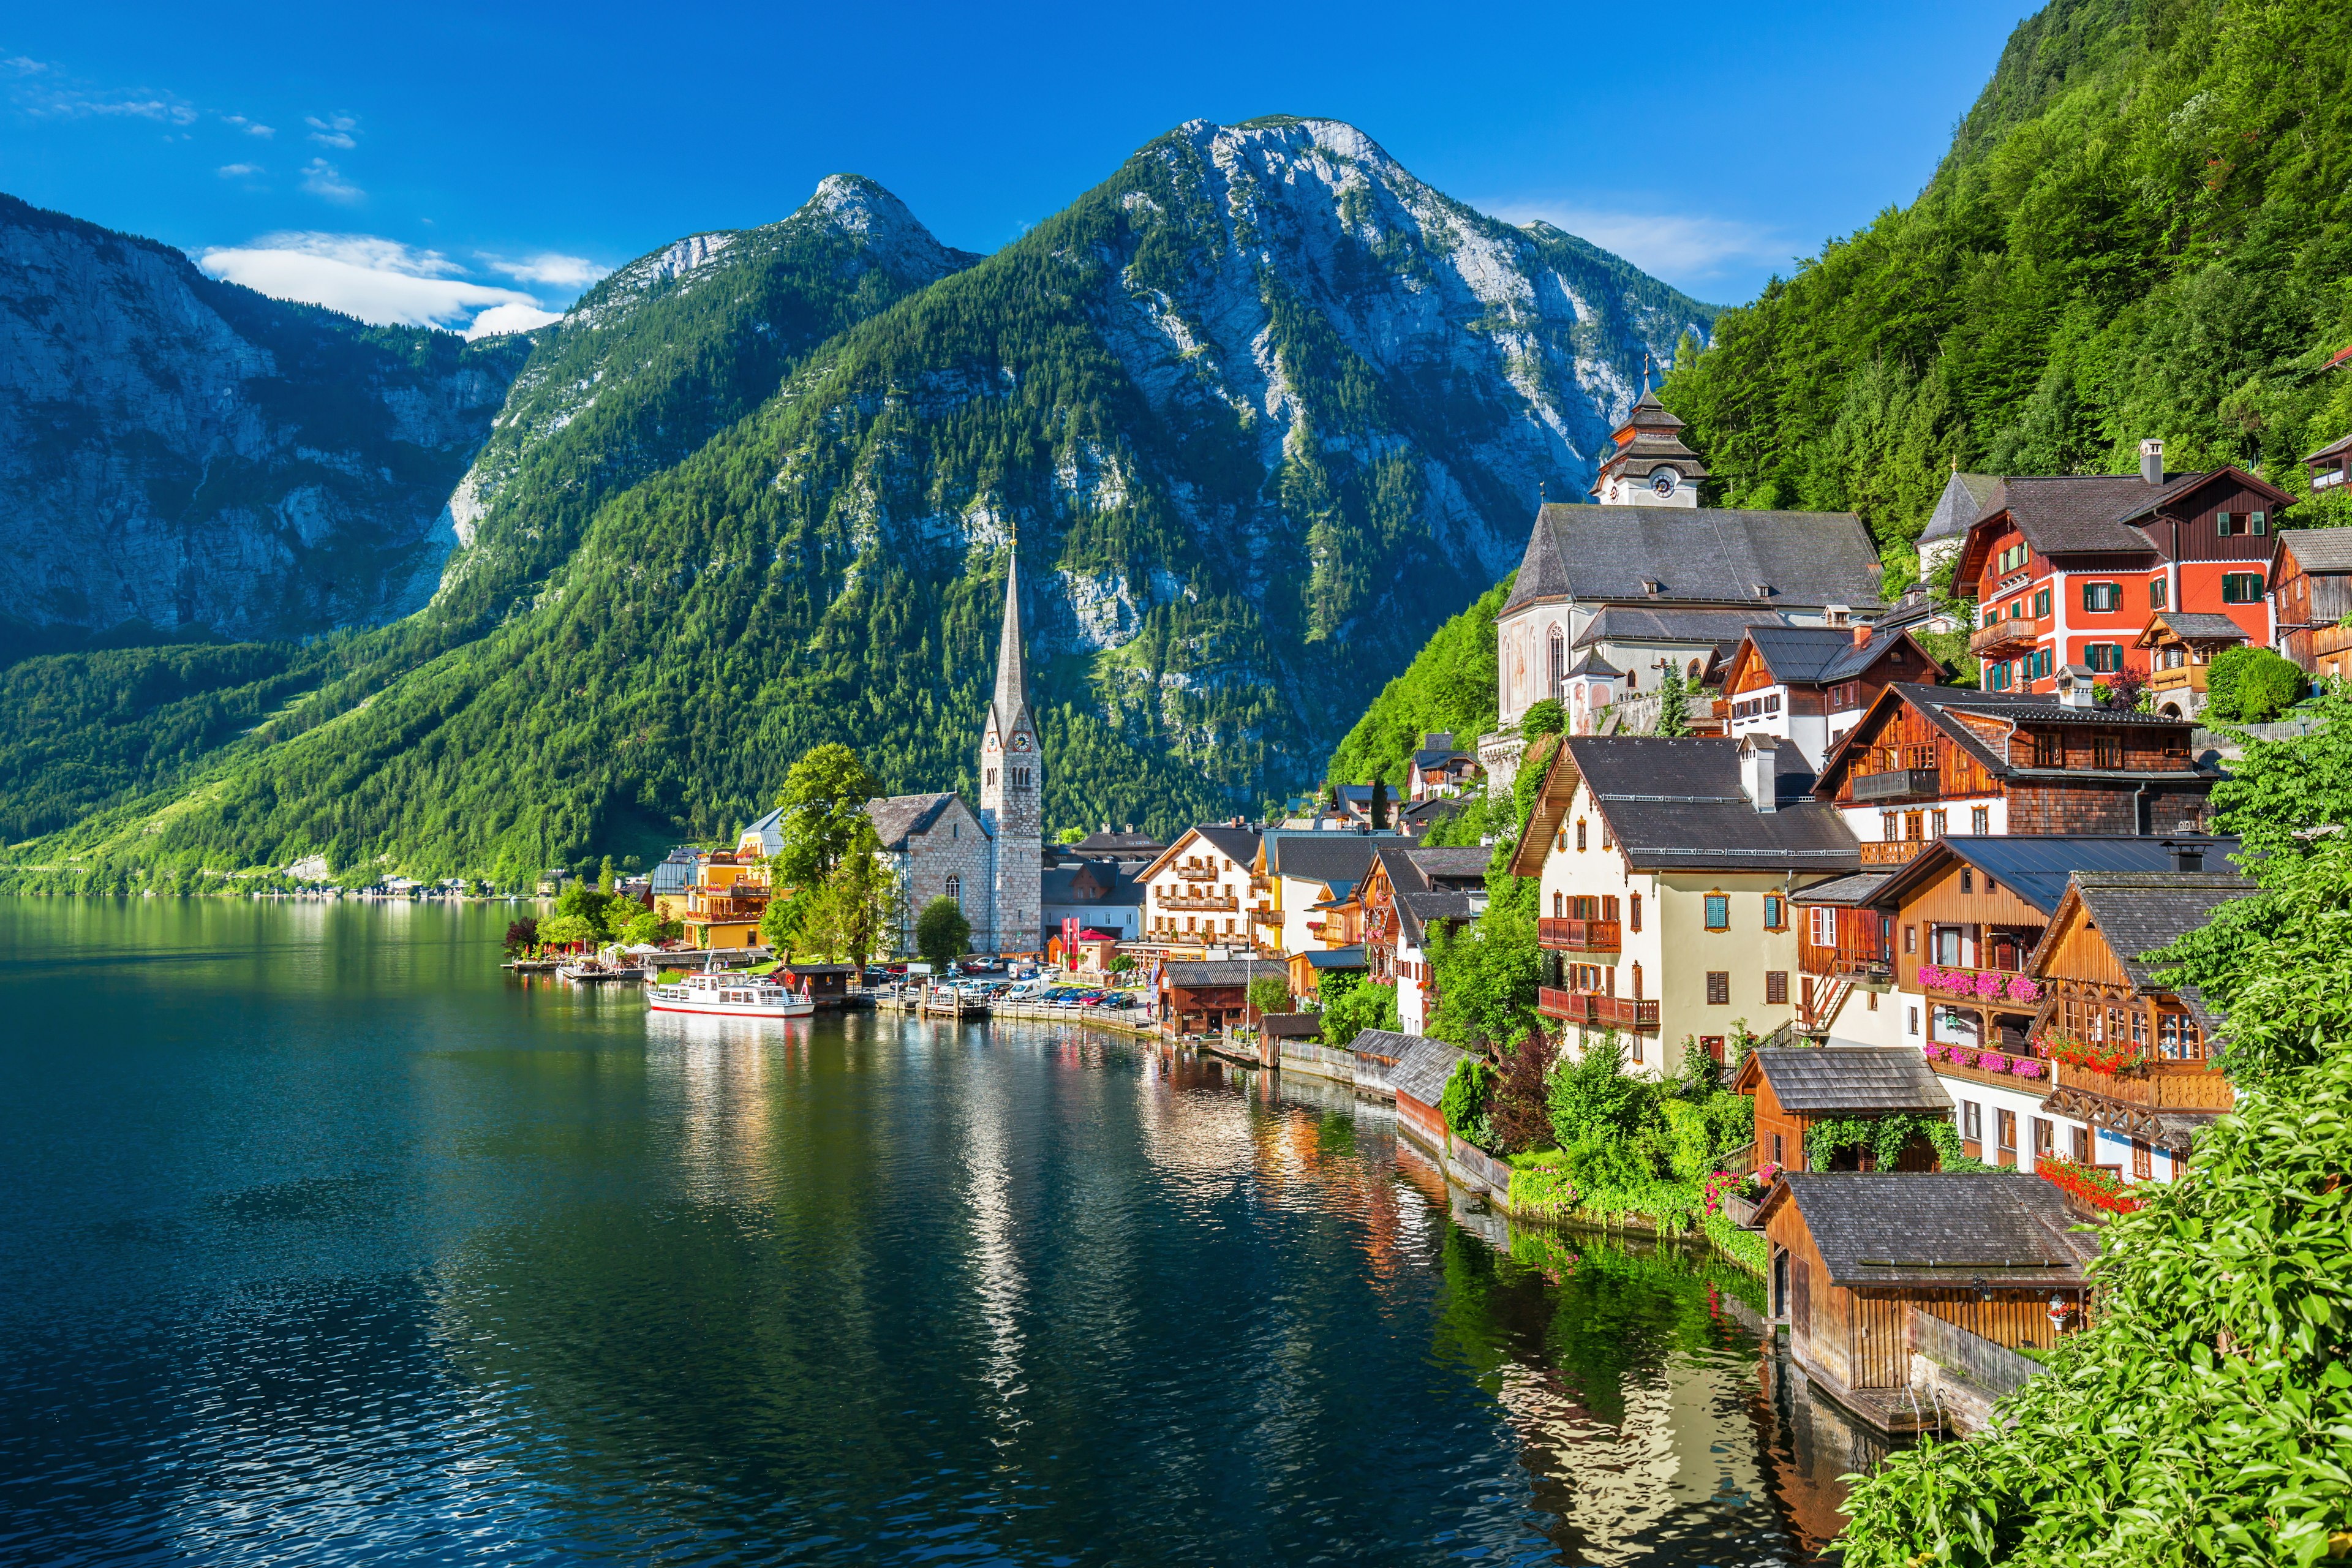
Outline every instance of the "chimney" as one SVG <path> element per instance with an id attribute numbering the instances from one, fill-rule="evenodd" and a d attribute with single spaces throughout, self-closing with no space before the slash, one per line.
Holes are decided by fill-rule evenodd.
<path id="1" fill-rule="evenodd" d="M 2204 845 L 2168 841 L 2166 847 L 2170 853 L 2172 869 L 2176 872 L 2201 872 L 2205 869 L 2204 859 Z"/>
<path id="2" fill-rule="evenodd" d="M 1761 734 L 1750 734 L 1742 738 L 1738 744 L 1738 767 L 1742 790 L 1759 815 L 1777 812 L 1777 754 L 1780 742 L 1777 737 Z"/>
<path id="3" fill-rule="evenodd" d="M 2164 480 L 2163 443 L 2160 438 L 2143 439 L 2139 446 L 2140 471 L 2143 481 L 2152 486 L 2160 486 Z"/>
<path id="4" fill-rule="evenodd" d="M 1860 650 L 1867 647 L 1873 637 L 1873 628 L 1867 624 L 1855 624 L 1852 630 L 1852 644 L 1854 649 Z"/>

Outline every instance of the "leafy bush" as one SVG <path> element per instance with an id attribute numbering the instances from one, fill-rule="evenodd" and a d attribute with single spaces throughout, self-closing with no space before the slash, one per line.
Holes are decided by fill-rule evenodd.
<path id="1" fill-rule="evenodd" d="M 1486 1106 L 1496 1078 L 1492 1068 L 1479 1058 L 1467 1058 L 1457 1063 L 1444 1087 L 1439 1109 L 1442 1117 L 1454 1135 L 1484 1150 L 1492 1148 L 1492 1132 L 1486 1121 Z"/>
<path id="2" fill-rule="evenodd" d="M 1274 975 L 1262 975 L 1251 980 L 1247 993 L 1248 1004 L 1261 1015 L 1285 1013 L 1290 1009 L 1291 998 L 1286 979 Z"/>
<path id="3" fill-rule="evenodd" d="M 1488 1107 L 1488 1121 L 1496 1137 L 1495 1153 L 1512 1154 L 1547 1148 L 1554 1142 L 1549 1102 L 1551 1072 L 1558 1058 L 1557 1043 L 1539 1028 L 1529 1032 L 1506 1057 L 1499 1080 Z"/>
<path id="4" fill-rule="evenodd" d="M 1326 974 L 1319 984 L 1323 993 L 1336 992 L 1321 1006 L 1321 1037 L 1325 1043 L 1344 1047 L 1366 1028 L 1396 1031 L 1402 1027 L 1394 983 L 1382 984 L 1345 973 Z"/>
<path id="5" fill-rule="evenodd" d="M 943 896 L 934 899 L 918 916 L 914 940 L 918 952 L 927 961 L 942 967 L 968 950 L 971 928 L 956 900 Z"/>
<path id="6" fill-rule="evenodd" d="M 515 952 L 536 944 L 540 939 L 538 933 L 539 921 L 534 917 L 525 917 L 510 922 L 506 932 L 504 945 L 509 953 Z"/>
<path id="7" fill-rule="evenodd" d="M 1561 704 L 1556 699 L 1545 698 L 1533 702 L 1523 711 L 1518 725 L 1522 736 L 1530 739 L 1543 736 L 1562 734 L 1566 727 L 1566 715 Z"/>
<path id="8" fill-rule="evenodd" d="M 2203 715 L 2209 721 L 2229 723 L 2267 723 L 2302 699 L 2308 688 L 2307 678 L 2298 666 L 2269 649 L 2239 646 L 2223 651 L 2211 661 L 2208 670 L 2209 700 Z"/>

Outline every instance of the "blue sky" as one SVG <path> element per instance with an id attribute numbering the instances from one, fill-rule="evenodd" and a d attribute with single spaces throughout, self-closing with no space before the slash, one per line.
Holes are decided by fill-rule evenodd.
<path id="1" fill-rule="evenodd" d="M 1743 301 L 1796 258 L 1916 194 L 2027 7 L 2019 0 L 1906 5 L 1500 4 L 1455 10 L 1371 4 L 1323 7 L 841 6 L 205 5 L 17 7 L 0 26 L 0 192 L 184 247 L 216 273 L 374 316 L 498 329 L 563 306 L 601 272 L 683 234 L 782 217 L 829 172 L 864 173 L 895 191 L 948 244 L 992 251 L 1108 174 L 1132 149 L 1182 121 L 1290 112 L 1349 120 L 1440 190 L 1515 222 L 1543 216 L 1707 300 Z"/>

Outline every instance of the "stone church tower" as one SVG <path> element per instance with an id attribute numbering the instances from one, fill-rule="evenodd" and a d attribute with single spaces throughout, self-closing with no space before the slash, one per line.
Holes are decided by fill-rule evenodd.
<path id="1" fill-rule="evenodd" d="M 1042 755 L 1036 727 L 1028 704 L 1016 552 L 1009 566 L 997 677 L 982 739 L 980 817 L 991 834 L 993 849 L 993 887 L 986 931 L 974 931 L 974 950 L 999 952 L 1036 951 L 1042 942 Z"/>

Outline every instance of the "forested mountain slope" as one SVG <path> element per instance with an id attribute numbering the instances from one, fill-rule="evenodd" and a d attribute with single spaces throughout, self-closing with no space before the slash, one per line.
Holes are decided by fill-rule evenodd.
<path id="1" fill-rule="evenodd" d="M 2011 473 L 2127 472 L 2142 437 L 2163 437 L 2171 468 L 2237 462 L 2300 491 L 2299 456 L 2352 429 L 2352 380 L 2321 367 L 2352 335 L 2352 2 L 2345 0 L 2057 0 L 2017 27 L 1990 81 L 1925 191 L 1717 321 L 1714 346 L 1678 363 L 1663 392 L 1732 504 L 1856 510 L 1894 553 L 1908 551 L 1952 467 Z"/>
<path id="2" fill-rule="evenodd" d="M 1565 234 L 1499 225 L 1428 189 L 1349 126 L 1286 120 L 1175 131 L 1021 241 L 868 317 L 809 353 L 773 395 L 679 462 L 653 444 L 641 480 L 615 439 L 506 450 L 506 418 L 457 507 L 477 531 L 424 617 L 417 667 L 380 686 L 355 675 L 267 726 L 187 791 L 127 804 L 23 858 L 244 866 L 322 851 L 335 863 L 517 874 L 603 849 L 724 831 L 771 798 L 793 758 L 818 741 L 848 741 L 892 789 L 967 784 L 1005 557 L 1016 535 L 1024 561 L 1052 823 L 1137 819 L 1159 829 L 1244 807 L 1312 780 L 1368 690 L 1403 667 L 1426 634 L 1517 559 L 1538 481 L 1580 487 L 1650 354 L 1705 328 L 1714 313 Z M 509 412 L 549 397 L 522 425 L 563 437 L 606 405 L 585 362 L 539 376 L 536 354 Z M 571 499 L 611 474 L 601 501 Z"/>
<path id="3" fill-rule="evenodd" d="M 97 633 L 122 641 L 191 632 L 267 638 L 386 621 L 416 609 L 433 591 L 450 542 L 444 503 L 485 437 L 530 344 L 510 337 L 469 344 L 447 332 L 377 327 L 205 277 L 180 251 L 0 196 L 0 517 L 5 517 L 10 569 L 0 590 L 0 658 L 28 648 L 78 646 Z"/>

